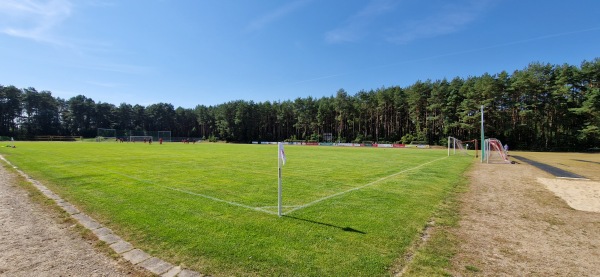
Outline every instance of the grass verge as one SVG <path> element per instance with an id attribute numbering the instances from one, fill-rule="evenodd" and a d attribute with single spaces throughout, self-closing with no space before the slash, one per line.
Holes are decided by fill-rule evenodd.
<path id="1" fill-rule="evenodd" d="M 416 241 L 413 253 L 410 258 L 408 263 L 406 258 L 398 264 L 402 267 L 403 272 L 402 276 L 453 276 L 449 271 L 451 260 L 456 253 L 460 242 L 458 238 L 453 234 L 453 229 L 457 227 L 460 219 L 460 197 L 468 188 L 468 179 L 464 178 L 454 186 L 452 190 L 440 205 L 431 220 L 434 224 L 425 227 L 422 237 Z"/>

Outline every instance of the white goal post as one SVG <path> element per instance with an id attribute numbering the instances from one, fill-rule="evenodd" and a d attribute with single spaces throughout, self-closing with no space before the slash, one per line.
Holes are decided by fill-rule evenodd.
<path id="1" fill-rule="evenodd" d="M 500 140 L 494 138 L 485 139 L 484 146 L 485 151 L 484 160 L 488 163 L 511 163 L 508 157 L 508 153 L 503 145 Z"/>
<path id="2" fill-rule="evenodd" d="M 161 139 L 165 142 L 171 142 L 172 140 L 171 135 L 171 131 L 159 131 L 157 132 L 158 138 L 159 141 Z"/>
<path id="3" fill-rule="evenodd" d="M 473 145 L 475 152 L 475 157 L 479 156 L 478 155 L 478 142 L 475 138 L 474 140 L 462 141 L 454 137 L 448 137 L 448 156 L 452 155 L 451 154 L 451 153 L 455 155 L 457 152 L 464 155 L 469 155 L 468 148 L 469 150 L 469 145 Z"/>
<path id="4" fill-rule="evenodd" d="M 459 153 L 464 155 L 468 155 L 468 153 L 464 145 L 463 147 L 464 142 L 456 138 L 452 137 L 448 137 L 448 155 L 449 157 L 452 151 L 452 154 L 456 154 L 458 148 Z"/>
<path id="5" fill-rule="evenodd" d="M 116 129 L 100 128 L 98 128 L 97 131 L 97 135 L 96 140 L 97 142 L 112 141 L 116 140 Z"/>

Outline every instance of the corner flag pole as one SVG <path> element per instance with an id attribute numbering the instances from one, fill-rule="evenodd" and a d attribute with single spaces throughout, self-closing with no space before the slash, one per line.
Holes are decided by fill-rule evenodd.
<path id="1" fill-rule="evenodd" d="M 278 162 L 278 216 L 281 217 L 282 215 L 282 158 L 284 158 L 285 157 L 283 153 L 283 144 L 280 142 L 278 142 L 277 152 Z"/>

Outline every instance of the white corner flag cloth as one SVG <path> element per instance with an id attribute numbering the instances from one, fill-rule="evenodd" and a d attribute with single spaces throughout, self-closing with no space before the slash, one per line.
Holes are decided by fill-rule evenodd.
<path id="1" fill-rule="evenodd" d="M 283 165 L 285 165 L 286 161 L 286 157 L 284 149 L 283 143 L 280 143 L 279 146 L 279 152 L 282 162 Z"/>

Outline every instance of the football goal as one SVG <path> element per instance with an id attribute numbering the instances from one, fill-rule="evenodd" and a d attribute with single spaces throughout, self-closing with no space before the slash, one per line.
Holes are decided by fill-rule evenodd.
<path id="1" fill-rule="evenodd" d="M 130 136 L 129 139 L 130 142 L 144 142 L 152 140 L 154 138 L 151 136 Z"/>
<path id="2" fill-rule="evenodd" d="M 508 157 L 508 155 L 504 148 L 502 144 L 499 140 L 494 138 L 486 139 L 483 145 L 485 151 L 481 153 L 485 153 L 484 158 L 487 163 L 511 163 Z"/>
<path id="3" fill-rule="evenodd" d="M 477 140 L 462 141 L 456 138 L 452 137 L 448 137 L 448 156 L 457 154 L 457 152 L 463 155 L 469 155 L 468 150 L 470 146 L 473 146 L 475 150 L 475 155 L 477 158 L 478 154 Z"/>
<path id="4" fill-rule="evenodd" d="M 158 131 L 157 134 L 157 140 L 160 140 L 162 138 L 163 141 L 166 142 L 171 142 L 172 140 L 171 135 L 171 131 Z"/>
<path id="5" fill-rule="evenodd" d="M 114 141 L 116 140 L 116 129 L 98 128 L 97 131 L 97 135 L 96 140 L 97 142 Z"/>

